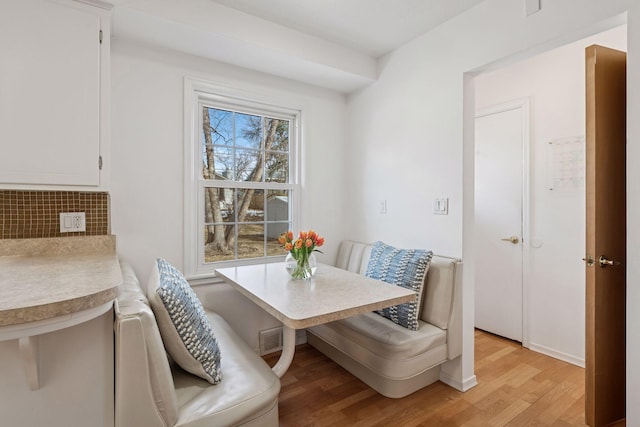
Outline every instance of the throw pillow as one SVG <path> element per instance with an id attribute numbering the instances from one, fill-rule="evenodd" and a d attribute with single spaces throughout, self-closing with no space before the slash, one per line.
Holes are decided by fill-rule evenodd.
<path id="1" fill-rule="evenodd" d="M 419 315 L 419 306 L 422 296 L 424 277 L 427 272 L 433 253 L 429 251 L 416 249 L 399 249 L 378 241 L 372 245 L 372 251 L 365 275 L 369 277 L 412 290 L 417 293 L 417 302 L 401 304 L 376 311 L 376 313 L 410 330 L 417 330 L 419 325 L 418 321 Z"/>
<path id="2" fill-rule="evenodd" d="M 182 274 L 165 260 L 158 257 L 154 265 L 147 290 L 147 295 L 157 320 L 159 329 L 166 349 L 175 362 L 185 370 L 206 380 L 212 384 L 218 384 L 222 378 L 220 367 L 221 356 L 217 341 L 208 318 L 198 298 Z"/>

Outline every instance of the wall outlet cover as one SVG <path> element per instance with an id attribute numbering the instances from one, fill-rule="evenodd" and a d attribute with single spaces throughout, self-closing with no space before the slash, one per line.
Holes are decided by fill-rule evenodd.
<path id="1" fill-rule="evenodd" d="M 86 223 L 85 212 L 62 212 L 59 214 L 60 220 L 60 233 L 77 232 L 86 232 Z"/>

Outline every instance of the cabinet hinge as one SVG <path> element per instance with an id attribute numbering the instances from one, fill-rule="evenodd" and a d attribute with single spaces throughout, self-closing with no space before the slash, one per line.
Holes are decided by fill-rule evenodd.
<path id="1" fill-rule="evenodd" d="M 103 32 L 101 29 L 99 32 L 99 43 L 102 44 L 103 40 Z"/>
<path id="2" fill-rule="evenodd" d="M 99 162 L 98 160 L 99 170 L 102 170 L 103 166 L 103 161 L 102 156 L 99 156 Z"/>

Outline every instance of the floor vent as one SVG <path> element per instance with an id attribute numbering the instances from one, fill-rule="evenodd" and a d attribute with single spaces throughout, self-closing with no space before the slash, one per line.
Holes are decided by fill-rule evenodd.
<path id="1" fill-rule="evenodd" d="M 282 327 L 277 327 L 271 329 L 260 331 L 259 335 L 260 353 L 262 355 L 271 353 L 282 350 L 283 342 L 283 338 Z"/>

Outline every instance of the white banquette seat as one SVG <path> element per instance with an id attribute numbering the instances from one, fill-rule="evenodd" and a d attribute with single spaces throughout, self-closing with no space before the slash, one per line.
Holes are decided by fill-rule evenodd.
<path id="1" fill-rule="evenodd" d="M 262 359 L 241 339 L 237 336 L 223 318 L 211 311 L 206 311 L 217 339 L 221 354 L 222 381 L 215 385 L 184 371 L 169 361 L 163 343 L 154 314 L 134 272 L 128 264 L 122 261 L 123 283 L 115 303 L 115 425 L 122 427 L 187 426 L 193 427 L 216 426 L 278 426 L 278 396 L 280 389 L 280 380 Z"/>
<path id="2" fill-rule="evenodd" d="M 460 260 L 434 254 L 424 279 L 423 299 L 420 304 L 419 329 L 413 332 L 375 313 L 367 313 L 307 329 L 308 342 L 382 395 L 394 398 L 404 397 L 438 380 L 440 376 L 440 364 L 459 357 L 462 349 Z M 360 274 L 365 274 L 373 247 L 369 244 L 343 240 L 340 245 L 336 266 Z"/>

